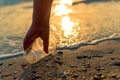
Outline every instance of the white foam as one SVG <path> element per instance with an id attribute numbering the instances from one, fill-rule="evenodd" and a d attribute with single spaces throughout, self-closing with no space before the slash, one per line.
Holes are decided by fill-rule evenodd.
<path id="1" fill-rule="evenodd" d="M 96 45 L 102 42 L 110 40 L 120 40 L 120 34 L 118 34 L 114 33 L 114 34 L 108 37 L 106 37 L 101 39 L 97 39 L 93 41 L 89 42 L 78 42 L 78 43 L 66 46 L 59 46 L 58 45 L 57 50 L 66 50 L 64 49 L 71 50 L 75 50 L 83 46 L 92 45 Z"/>
<path id="2" fill-rule="evenodd" d="M 18 57 L 23 56 L 23 52 L 25 51 L 20 51 L 22 52 L 19 52 L 11 54 L 6 54 L 0 55 L 0 60 L 5 60 L 6 59 Z"/>
<path id="3" fill-rule="evenodd" d="M 56 50 L 75 50 L 83 46 L 92 45 L 96 45 L 102 42 L 111 40 L 120 41 L 120 34 L 116 34 L 116 33 L 112 35 L 111 36 L 100 39 L 95 40 L 90 42 L 81 42 L 75 43 L 71 45 L 66 45 L 64 46 L 65 45 L 57 46 Z M 13 58 L 21 56 L 23 56 L 24 51 L 20 51 L 22 52 L 12 53 L 14 54 L 8 54 L 2 55 L 0 56 L 0 60 L 9 59 L 9 58 Z"/>

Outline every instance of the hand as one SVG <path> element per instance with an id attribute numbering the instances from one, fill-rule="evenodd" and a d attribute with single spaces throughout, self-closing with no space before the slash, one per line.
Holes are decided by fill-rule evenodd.
<path id="1" fill-rule="evenodd" d="M 43 48 L 46 53 L 48 53 L 49 37 L 49 26 L 43 27 L 39 27 L 31 26 L 26 35 L 23 42 L 23 47 L 25 51 L 28 47 L 29 49 L 29 47 L 33 42 L 36 38 L 40 37 L 43 41 L 43 47 L 45 48 Z M 42 30 L 42 28 L 43 28 L 43 29 Z"/>
<path id="2" fill-rule="evenodd" d="M 48 1 L 44 0 L 33 0 L 33 5 L 34 3 L 33 8 L 33 17 L 32 24 L 25 37 L 23 42 L 23 46 L 24 50 L 25 50 L 30 47 L 30 46 L 36 38 L 40 37 L 43 41 L 43 47 L 45 48 L 43 48 L 46 53 L 48 53 L 49 38 L 49 21 L 50 17 L 51 7 L 53 0 L 46 0 Z"/>

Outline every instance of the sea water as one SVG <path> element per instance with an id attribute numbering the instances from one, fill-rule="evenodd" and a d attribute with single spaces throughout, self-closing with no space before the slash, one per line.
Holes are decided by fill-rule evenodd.
<path id="1" fill-rule="evenodd" d="M 71 50 L 75 50 L 83 46 L 90 45 L 95 45 L 101 42 L 108 40 L 119 40 L 120 38 L 120 13 L 120 1 L 97 1 L 97 2 L 94 0 L 90 2 L 86 0 L 86 2 L 77 0 L 74 2 L 73 0 L 74 5 L 69 2 L 69 4 L 63 4 L 63 2 L 59 3 L 59 0 L 56 0 L 53 4 L 51 15 L 51 25 L 50 23 L 52 35 L 56 36 L 57 44 L 56 50 L 62 50 L 66 49 Z M 32 2 L 28 2 L 24 1 L 24 3 L 18 3 L 10 5 L 11 4 L 4 6 L 0 7 L 0 55 L 1 53 L 0 59 L 4 59 L 19 56 L 17 55 L 22 56 L 23 52 L 22 46 L 22 42 L 24 38 L 24 36 L 28 29 L 31 23 L 32 17 L 31 18 L 32 12 Z M 60 11 L 62 10 L 58 7 L 62 7 L 63 12 Z"/>

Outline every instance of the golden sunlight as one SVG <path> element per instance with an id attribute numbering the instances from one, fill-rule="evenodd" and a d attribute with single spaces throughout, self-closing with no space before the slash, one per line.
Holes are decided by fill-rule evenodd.
<path id="1" fill-rule="evenodd" d="M 64 32 L 64 36 L 66 36 L 66 37 L 72 33 L 73 28 L 75 24 L 75 23 L 70 20 L 70 17 L 66 16 L 62 18 L 61 27 L 61 28 Z"/>
<path id="2" fill-rule="evenodd" d="M 71 0 L 60 0 L 58 5 L 56 5 L 55 9 L 52 11 L 56 14 L 54 15 L 60 16 L 70 14 L 68 13 L 72 12 L 72 9 L 69 9 L 68 6 L 71 6 L 73 1 Z"/>
<path id="3" fill-rule="evenodd" d="M 63 4 L 72 5 L 73 0 L 60 0 L 60 2 L 58 3 Z"/>
<path id="4" fill-rule="evenodd" d="M 60 16 L 68 14 L 73 11 L 71 9 L 67 9 L 69 8 L 65 5 L 60 5 L 62 4 L 58 5 L 57 5 L 54 10 L 53 10 L 56 16 Z"/>
<path id="5" fill-rule="evenodd" d="M 58 5 L 56 5 L 53 11 L 57 17 L 58 15 L 61 20 L 61 23 L 60 24 L 62 32 L 61 31 L 61 35 L 63 31 L 63 36 L 61 37 L 68 38 L 72 38 L 70 39 L 77 37 L 78 35 L 78 31 L 77 33 L 78 30 L 77 25 L 79 24 L 77 23 L 72 20 L 71 20 L 70 16 L 67 15 L 70 14 L 72 11 L 73 10 L 69 7 L 72 7 L 73 0 L 60 0 Z"/>

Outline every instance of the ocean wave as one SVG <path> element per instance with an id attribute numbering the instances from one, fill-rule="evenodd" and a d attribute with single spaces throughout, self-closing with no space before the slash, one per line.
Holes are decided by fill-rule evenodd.
<path id="1" fill-rule="evenodd" d="M 82 42 L 71 44 L 73 45 L 64 46 L 66 45 L 61 46 L 63 45 L 57 46 L 56 50 L 75 50 L 81 47 L 89 45 L 96 45 L 102 42 L 112 40 L 116 41 L 120 41 L 120 34 L 118 34 L 114 33 L 114 34 L 108 37 L 107 37 L 100 39 L 89 42 L 84 42 L 80 43 Z M 14 58 L 18 57 L 23 56 L 24 51 L 20 51 L 22 52 L 12 53 L 14 54 L 8 54 L 0 55 L 0 60 L 6 60 L 4 59 Z"/>
<path id="2" fill-rule="evenodd" d="M 66 50 L 64 49 L 71 50 L 75 50 L 83 46 L 92 45 L 96 45 L 102 42 L 110 40 L 118 40 L 116 41 L 120 40 L 120 34 L 118 34 L 114 33 L 114 34 L 108 37 L 107 37 L 100 39 L 94 40 L 90 42 L 81 42 L 75 43 L 71 45 L 65 46 L 61 46 L 61 45 L 57 47 L 57 50 Z"/>

